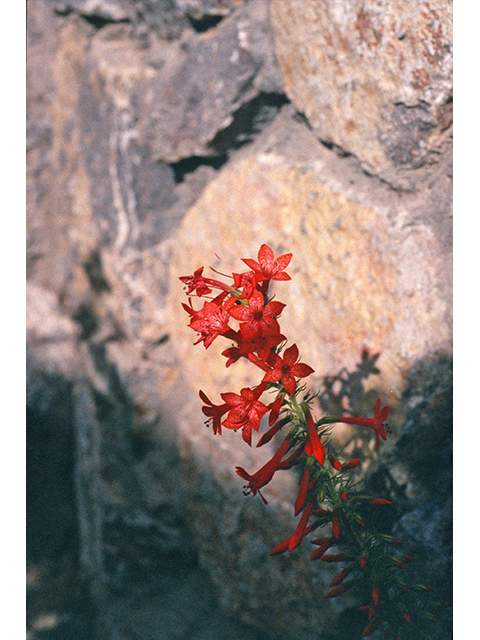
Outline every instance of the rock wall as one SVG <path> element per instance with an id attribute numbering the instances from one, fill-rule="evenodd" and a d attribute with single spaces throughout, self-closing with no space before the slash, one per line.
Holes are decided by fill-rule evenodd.
<path id="1" fill-rule="evenodd" d="M 268 505 L 243 497 L 234 465 L 255 468 L 270 451 L 249 451 L 233 433 L 217 438 L 204 427 L 197 393 L 199 388 L 214 396 L 255 380 L 249 367 L 224 368 L 216 343 L 206 352 L 185 324 L 179 277 L 202 265 L 221 269 L 224 263 L 240 268 L 240 257 L 253 257 L 264 241 L 277 252 L 292 251 L 291 282 L 277 284 L 277 299 L 287 303 L 281 327 L 317 373 L 311 378 L 326 411 L 346 402 L 360 411 L 369 411 L 376 393 L 392 406 L 392 438 L 376 457 L 370 439 L 339 430 L 338 440 L 364 454 L 365 483 L 390 493 L 399 506 L 392 524 L 420 554 L 419 574 L 448 598 L 451 548 L 451 232 L 452 3 L 448 0 L 327 2 L 266 0 L 32 0 L 28 3 L 27 214 L 27 331 L 28 407 L 37 415 L 50 416 L 58 401 L 68 415 L 63 428 L 72 430 L 76 454 L 74 477 L 81 574 L 98 612 L 98 638 L 124 638 L 133 615 L 128 598 L 148 584 L 144 615 L 167 616 L 156 599 L 160 587 L 153 577 L 177 572 L 195 557 L 211 581 L 222 610 L 240 625 L 234 637 L 351 638 L 358 626 L 354 599 L 338 602 L 321 598 L 332 575 L 311 565 L 301 548 L 289 557 L 268 558 L 268 549 L 290 532 L 295 477 L 287 473 L 267 491 Z M 193 637 L 188 624 L 176 637 Z M 154 639 L 163 637 L 158 629 L 144 632 Z"/>

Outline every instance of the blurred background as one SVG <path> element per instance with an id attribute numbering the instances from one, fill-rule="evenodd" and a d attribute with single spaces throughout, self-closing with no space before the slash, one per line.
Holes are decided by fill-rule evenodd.
<path id="1" fill-rule="evenodd" d="M 243 269 L 242 257 L 254 258 L 264 241 L 278 254 L 292 252 L 291 281 L 275 285 L 277 299 L 288 304 L 280 321 L 282 332 L 299 347 L 302 360 L 316 369 L 308 384 L 319 392 L 315 412 L 371 414 L 377 397 L 391 406 L 389 439 L 376 453 L 372 434 L 345 426 L 334 431 L 335 442 L 363 461 L 359 473 L 366 488 L 394 501 L 378 526 L 404 540 L 405 551 L 418 559 L 411 567 L 419 580 L 434 587 L 439 599 L 451 600 L 452 276 L 452 1 L 341 0 L 28 0 L 27 15 L 27 638 L 31 640 L 224 640 L 350 640 L 366 626 L 354 595 L 336 600 L 322 599 L 336 569 L 310 563 L 307 543 L 288 556 L 268 557 L 269 550 L 292 533 L 297 477 L 286 471 L 265 490 L 268 504 L 244 495 L 234 466 L 256 471 L 276 448 L 249 449 L 235 432 L 216 437 L 203 425 L 199 388 L 217 403 L 220 393 L 259 383 L 258 373 L 240 362 L 226 370 L 218 340 L 206 351 L 188 328 L 180 277 L 209 266 L 226 273 Z M 450 639 L 450 623 L 442 619 L 434 631 L 438 640 Z"/>

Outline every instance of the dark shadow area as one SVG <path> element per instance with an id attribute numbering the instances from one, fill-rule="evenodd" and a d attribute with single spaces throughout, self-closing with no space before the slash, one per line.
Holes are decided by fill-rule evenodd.
<path id="1" fill-rule="evenodd" d="M 366 503 L 359 511 L 368 528 L 401 539 L 403 553 L 416 559 L 405 568 L 413 583 L 424 584 L 434 589 L 432 599 L 442 602 L 451 602 L 452 595 L 453 516 L 452 512 L 453 466 L 453 362 L 451 354 L 440 352 L 418 361 L 412 366 L 407 375 L 405 388 L 398 406 L 392 412 L 397 412 L 395 433 L 389 436 L 397 438 L 393 447 L 383 453 L 381 446 L 378 458 L 364 473 L 360 471 L 358 477 L 366 494 L 391 500 L 392 504 L 379 506 Z M 365 383 L 369 376 L 380 373 L 376 365 L 380 354 L 372 355 L 365 349 L 354 372 L 342 369 L 336 376 L 325 376 L 318 400 L 323 413 L 333 415 L 345 415 L 345 406 L 348 414 L 359 415 L 367 400 L 371 406 L 376 397 L 375 391 L 365 392 Z M 333 639 L 340 640 L 355 637 L 359 624 L 359 613 L 347 610 L 339 617 L 339 626 Z M 451 608 L 447 606 L 440 609 L 431 637 L 440 640 L 449 640 L 451 632 Z M 367 447 L 358 444 L 350 455 L 363 459 L 371 455 Z M 354 438 L 367 444 L 374 434 L 362 433 L 360 438 Z M 365 628 L 365 617 L 360 616 L 363 624 Z"/>
<path id="2" fill-rule="evenodd" d="M 210 30 L 215 28 L 224 18 L 224 16 L 212 15 L 207 15 L 196 18 L 191 16 L 187 16 L 190 24 L 193 29 L 198 33 L 204 33 Z"/>
<path id="3" fill-rule="evenodd" d="M 99 391 L 85 381 L 78 383 L 37 371 L 33 374 L 35 390 L 27 395 L 27 640 L 34 640 L 228 640 L 266 640 L 270 637 L 234 619 L 227 618 L 219 608 L 215 589 L 209 577 L 199 564 L 193 537 L 184 518 L 181 500 L 171 486 L 179 488 L 178 452 L 153 440 L 135 424 L 140 412 L 122 385 L 116 369 L 107 359 L 104 347 L 90 345 L 95 368 L 108 382 L 108 392 Z"/>
<path id="4" fill-rule="evenodd" d="M 218 132 L 209 145 L 212 152 L 210 156 L 193 156 L 179 161 L 170 165 L 173 170 L 176 184 L 183 183 L 186 177 L 201 166 L 207 166 L 219 170 L 230 158 L 231 154 L 252 141 L 273 119 L 282 107 L 289 102 L 285 95 L 274 93 L 262 93 L 251 100 L 241 105 L 232 115 L 232 122 L 226 127 Z"/>

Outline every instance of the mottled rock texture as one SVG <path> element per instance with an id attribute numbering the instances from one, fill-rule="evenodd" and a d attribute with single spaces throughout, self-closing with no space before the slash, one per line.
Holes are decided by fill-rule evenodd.
<path id="1" fill-rule="evenodd" d="M 412 0 L 355 0 L 349 3 L 338 0 L 294 0 L 290 2 L 272 0 L 272 19 L 276 50 L 287 94 L 297 109 L 304 113 L 318 138 L 356 156 L 367 171 L 380 176 L 392 184 L 406 188 L 416 188 L 448 144 L 452 120 L 452 18 L 453 4 L 451 0 L 434 0 L 427 2 Z"/>
<path id="2" fill-rule="evenodd" d="M 65 470 L 75 458 L 70 497 L 59 492 L 58 513 L 49 511 L 45 522 L 76 527 L 78 573 L 94 604 L 98 640 L 129 638 L 137 627 L 149 638 L 263 637 L 349 640 L 363 629 L 354 599 L 322 600 L 335 569 L 318 569 L 302 546 L 289 557 L 268 558 L 269 548 L 292 532 L 296 476 L 286 471 L 265 492 L 269 504 L 243 496 L 235 465 L 254 470 L 271 455 L 275 445 L 252 451 L 232 432 L 216 438 L 203 424 L 198 388 L 218 400 L 219 394 L 258 380 L 256 371 L 240 363 L 226 370 L 217 342 L 206 351 L 186 326 L 180 277 L 202 265 L 223 271 L 242 267 L 241 257 L 255 257 L 261 243 L 268 242 L 277 253 L 292 251 L 291 282 L 277 284 L 277 299 L 287 303 L 280 325 L 315 371 L 310 384 L 321 391 L 317 410 L 336 411 L 347 404 L 366 415 L 379 395 L 392 406 L 390 439 L 376 456 L 370 435 L 346 428 L 336 438 L 364 458 L 365 484 L 397 501 L 389 526 L 416 548 L 420 577 L 448 597 L 450 568 L 451 248 L 450 3 L 292 2 L 193 0 L 150 1 L 30 0 L 28 4 L 27 223 L 27 396 L 32 436 L 66 451 L 41 458 Z M 187 614 L 172 594 L 189 599 L 205 570 L 209 593 Z M 437 639 L 449 638 L 449 629 L 441 628 Z M 36 540 L 50 539 L 35 528 Z"/>

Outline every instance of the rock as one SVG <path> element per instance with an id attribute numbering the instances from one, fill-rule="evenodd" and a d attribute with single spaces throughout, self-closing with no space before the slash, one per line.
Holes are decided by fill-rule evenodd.
<path id="1" fill-rule="evenodd" d="M 449 271 L 450 247 L 445 225 L 428 223 L 430 212 L 424 196 L 396 196 L 385 184 L 367 177 L 353 158 L 340 158 L 322 145 L 287 106 L 249 148 L 243 149 L 210 183 L 183 220 L 172 246 L 167 316 L 185 380 L 193 390 L 203 389 L 215 404 L 221 393 L 260 383 L 261 374 L 248 363 L 240 361 L 227 370 L 220 352 L 228 343 L 192 346 L 196 336 L 186 325 L 189 319 L 179 306 L 178 277 L 204 265 L 224 272 L 244 270 L 240 257 L 256 257 L 260 239 L 270 245 L 277 255 L 290 251 L 294 254 L 288 270 L 293 280 L 275 284 L 276 299 L 288 303 L 279 322 L 289 341 L 299 346 L 302 361 L 314 366 L 315 374 L 309 378 L 309 389 L 325 388 L 325 378 L 344 380 L 349 402 L 354 401 L 354 371 L 363 354 L 380 354 L 374 364 L 381 372 L 357 383 L 360 412 L 371 412 L 376 396 L 393 407 L 389 422 L 393 432 L 371 469 L 381 466 L 405 428 L 400 400 L 406 389 L 412 389 L 408 373 L 417 361 L 430 357 L 436 349 L 448 354 L 450 347 L 449 299 L 441 274 Z M 311 626 L 328 637 L 329 628 L 323 624 L 327 609 L 330 628 L 338 631 L 346 621 L 335 610 L 318 603 L 313 591 L 300 592 L 294 574 L 285 573 L 282 580 L 291 587 L 277 594 L 273 566 L 262 567 L 262 589 L 255 589 L 256 575 L 249 551 L 236 546 L 240 538 L 247 547 L 270 544 L 277 517 L 283 522 L 295 496 L 293 478 L 281 477 L 265 490 L 271 514 L 260 505 L 236 505 L 235 482 L 231 469 L 237 464 L 251 470 L 260 467 L 264 458 L 227 434 L 215 437 L 200 426 L 200 401 L 192 399 L 180 410 L 180 442 L 185 468 L 186 503 L 193 516 L 201 560 L 226 598 L 222 601 L 229 611 L 237 612 L 232 603 L 243 603 L 238 615 L 272 630 L 287 625 L 281 613 L 288 610 L 292 637 L 307 637 Z M 302 552 L 287 559 L 302 576 L 302 584 L 322 586 L 326 576 L 304 562 Z M 355 439 L 365 437 L 356 430 L 334 430 L 333 439 L 350 447 Z M 225 528 L 225 512 L 234 532 Z M 236 520 L 249 524 L 237 531 Z M 414 508 L 408 501 L 402 505 L 406 512 Z"/>
<path id="2" fill-rule="evenodd" d="M 317 142 L 287 107 L 250 149 L 227 167 L 209 184 L 196 204 L 183 220 L 171 261 L 171 323 L 187 379 L 195 389 L 201 383 L 207 394 L 223 389 L 234 374 L 218 367 L 218 347 L 192 349 L 193 336 L 183 325 L 175 277 L 192 273 L 198 266 L 242 270 L 241 257 L 256 257 L 260 240 L 272 246 L 276 254 L 293 252 L 290 272 L 293 282 L 276 284 L 276 296 L 288 305 L 282 314 L 281 325 L 288 338 L 298 344 L 302 358 L 316 370 L 311 383 L 318 384 L 324 375 L 336 374 L 343 366 L 352 371 L 364 348 L 381 355 L 377 365 L 383 373 L 376 381 L 377 389 L 385 394 L 385 401 L 396 403 L 402 392 L 405 372 L 415 360 L 436 349 L 448 349 L 450 338 L 448 291 L 444 287 L 443 274 L 449 270 L 450 252 L 449 240 L 427 222 L 427 209 L 420 213 L 424 197 L 396 197 L 385 185 L 368 180 L 355 162 L 341 159 Z M 238 378 L 236 385 L 253 384 L 251 367 L 237 362 Z M 417 331 L 420 320 L 423 332 Z"/>
<path id="3" fill-rule="evenodd" d="M 242 482 L 233 470 L 237 464 L 253 471 L 274 452 L 275 442 L 255 452 L 244 445 L 235 433 L 216 438 L 203 424 L 198 388 L 217 399 L 219 393 L 258 381 L 253 370 L 239 363 L 226 370 L 216 342 L 208 351 L 197 345 L 181 308 L 182 286 L 178 279 L 199 266 L 243 269 L 240 257 L 255 257 L 261 242 L 270 243 L 276 253 L 292 250 L 291 282 L 276 285 L 276 296 L 288 305 L 281 320 L 290 340 L 297 342 L 303 359 L 317 369 L 311 386 L 321 389 L 322 408 L 350 403 L 369 413 L 378 394 L 392 406 L 392 437 L 376 459 L 367 438 L 358 438 L 374 483 L 376 471 L 388 466 L 402 503 L 394 522 L 419 546 L 429 547 L 421 531 L 444 535 L 437 526 L 448 511 L 448 492 L 429 510 L 433 488 L 419 472 L 429 454 L 435 429 L 428 417 L 436 401 L 432 383 L 451 349 L 451 154 L 442 149 L 427 175 L 409 165 L 415 189 L 405 192 L 364 171 L 367 160 L 354 151 L 341 154 L 332 128 L 331 143 L 322 144 L 297 105 L 288 105 L 275 57 L 266 1 L 86 2 L 37 0 L 28 10 L 28 227 L 27 352 L 29 409 L 47 426 L 60 401 L 70 439 L 77 444 L 75 476 L 82 574 L 100 614 L 100 638 L 117 638 L 124 623 L 151 629 L 142 616 L 159 616 L 170 601 L 159 594 L 158 575 L 187 566 L 196 573 L 197 557 L 215 585 L 221 607 L 235 620 L 225 630 L 241 623 L 255 626 L 258 632 L 241 629 L 235 637 L 275 636 L 349 640 L 358 625 L 354 600 L 324 601 L 322 595 L 336 569 L 317 570 L 303 547 L 289 557 L 268 558 L 268 550 L 291 533 L 297 477 L 284 471 L 265 492 L 269 504 L 242 495 Z M 208 636 L 212 599 L 206 597 L 178 633 Z M 129 610 L 133 596 L 145 595 L 141 612 Z M 449 562 L 442 559 L 435 567 L 439 581 Z M 448 443 L 436 460 L 448 466 Z M 49 447 L 66 435 L 52 431 Z M 350 443 L 352 432 L 347 430 L 337 437 Z M 424 426 L 429 445 L 421 447 Z M 386 102 L 392 97 L 379 85 Z"/>
<path id="4" fill-rule="evenodd" d="M 407 0 L 396 0 L 388 3 L 359 0 L 348 3 L 310 0 L 285 3 L 281 0 L 272 0 L 271 16 L 276 50 L 287 94 L 298 110 L 304 114 L 319 139 L 357 157 L 366 171 L 381 177 L 397 187 L 412 189 L 419 187 L 430 165 L 434 164 L 448 143 L 452 119 L 452 0 L 436 0 L 426 3 Z"/>

